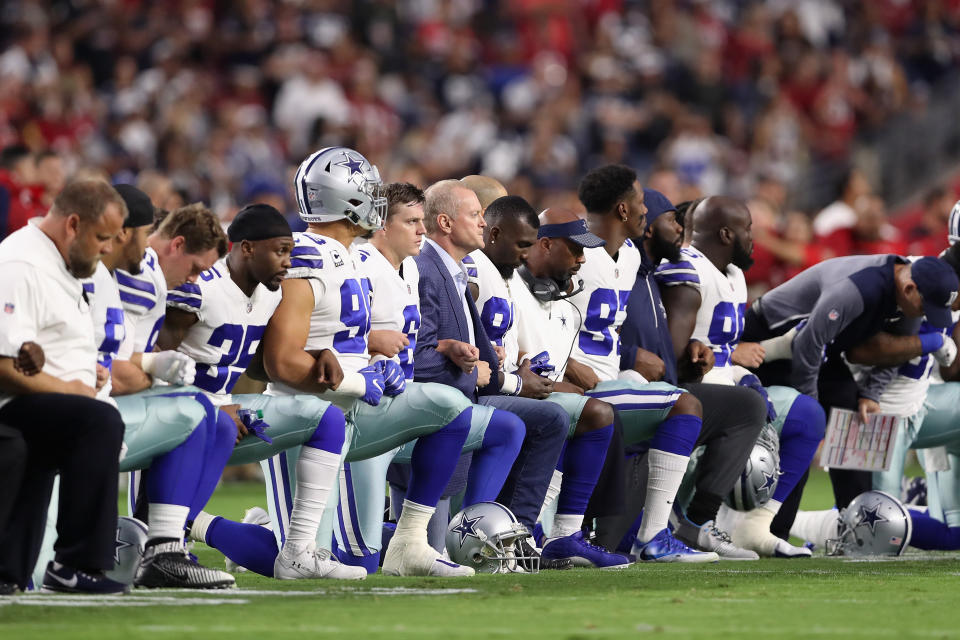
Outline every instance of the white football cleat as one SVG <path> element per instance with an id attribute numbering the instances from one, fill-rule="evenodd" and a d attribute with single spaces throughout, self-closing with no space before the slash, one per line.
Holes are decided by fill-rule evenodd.
<path id="1" fill-rule="evenodd" d="M 809 557 L 813 554 L 809 549 L 793 546 L 771 533 L 770 527 L 774 514 L 761 506 L 745 513 L 731 536 L 734 544 L 744 549 L 753 550 L 763 557 L 779 557 L 792 558 Z"/>
<path id="2" fill-rule="evenodd" d="M 797 547 L 784 540 L 777 538 L 777 542 L 774 551 L 773 557 L 790 559 L 799 558 L 807 558 L 812 557 L 813 553 L 811 549 L 806 547 Z"/>
<path id="3" fill-rule="evenodd" d="M 384 558 L 381 572 L 386 575 L 401 576 L 465 577 L 476 574 L 473 568 L 457 564 L 447 559 L 424 541 L 399 539 L 395 536 L 391 541 Z"/>
<path id="4" fill-rule="evenodd" d="M 340 563 L 329 551 L 288 542 L 277 556 L 274 566 L 274 577 L 281 580 L 302 579 L 316 579 L 361 580 L 366 578 L 367 572 L 363 567 L 351 566 Z"/>
<path id="5" fill-rule="evenodd" d="M 271 522 L 268 512 L 259 506 L 254 506 L 245 511 L 242 523 L 253 524 L 270 528 Z M 246 568 L 239 565 L 230 559 L 225 557 L 225 567 L 228 572 L 233 573 L 238 573 L 247 572 Z"/>

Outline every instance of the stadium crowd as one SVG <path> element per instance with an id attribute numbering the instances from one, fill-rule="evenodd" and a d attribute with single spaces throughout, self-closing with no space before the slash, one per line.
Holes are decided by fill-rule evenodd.
<path id="1" fill-rule="evenodd" d="M 847 553 L 960 548 L 960 444 L 955 431 L 960 207 L 954 185 L 929 185 L 918 210 L 892 221 L 874 176 L 853 161 L 853 143 L 905 110 L 924 109 L 924 95 L 960 58 L 960 7 L 950 2 L 889 3 L 519 2 L 250 2 L 235 5 L 196 1 L 176 5 L 14 2 L 0 14 L 10 38 L 0 56 L 0 265 L 0 441 L 7 492 L 0 504 L 0 588 L 107 593 L 140 587 L 226 588 L 236 581 L 230 573 L 202 566 L 185 551 L 184 539 L 207 543 L 227 556 L 227 566 L 281 579 L 361 579 L 368 574 L 466 576 L 476 572 L 812 556 L 811 548 Z M 838 512 L 798 513 L 799 501 L 831 409 L 895 414 L 900 422 L 888 472 L 830 469 Z M 260 462 L 269 510 L 251 509 L 240 522 L 203 511 L 226 466 Z M 797 210 L 794 190 L 807 165 L 844 167 L 834 201 L 814 211 Z M 928 450 L 929 510 L 904 506 L 899 491 L 906 451 Z M 130 513 L 115 531 L 117 473 L 130 472 Z M 241 376 L 268 384 L 265 393 L 238 393 Z M 389 485 L 392 522 L 384 524 L 383 495 Z M 142 552 L 120 560 L 115 542 Z"/>

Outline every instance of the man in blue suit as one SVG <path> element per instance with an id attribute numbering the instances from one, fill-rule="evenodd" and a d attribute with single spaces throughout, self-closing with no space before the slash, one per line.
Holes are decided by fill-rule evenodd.
<path id="1" fill-rule="evenodd" d="M 500 373 L 497 356 L 483 327 L 474 302 L 467 290 L 467 275 L 461 261 L 470 252 L 483 246 L 483 216 L 477 196 L 457 181 L 447 180 L 435 184 L 426 191 L 425 220 L 427 235 L 423 249 L 416 260 L 420 275 L 419 287 L 422 321 L 415 351 L 415 381 L 443 383 L 455 387 L 475 402 L 515 413 L 526 425 L 526 435 L 521 450 L 497 500 L 512 509 L 519 521 L 532 531 L 568 432 L 569 416 L 558 404 L 534 400 L 545 398 L 552 390 L 548 381 L 524 368 L 514 374 Z"/>

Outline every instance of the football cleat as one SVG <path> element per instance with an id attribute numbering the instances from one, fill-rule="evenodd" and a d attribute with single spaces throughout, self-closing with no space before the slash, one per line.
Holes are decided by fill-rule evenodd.
<path id="1" fill-rule="evenodd" d="M 16 594 L 18 590 L 17 584 L 9 582 L 0 581 L 0 596 L 7 596 Z"/>
<path id="2" fill-rule="evenodd" d="M 135 587 L 152 588 L 222 589 L 235 587 L 235 579 L 229 573 L 205 567 L 192 561 L 180 541 L 170 541 L 147 546 L 134 582 Z"/>
<path id="3" fill-rule="evenodd" d="M 800 558 L 810 558 L 813 554 L 813 549 L 805 545 L 800 547 L 795 546 L 784 540 L 777 538 L 778 542 L 775 544 L 773 556 L 777 558 L 795 559 Z"/>
<path id="4" fill-rule="evenodd" d="M 771 533 L 770 527 L 774 514 L 766 508 L 759 507 L 744 514 L 733 533 L 732 539 L 734 544 L 745 549 L 753 550 L 763 557 L 799 558 L 812 556 L 809 549 L 793 546 Z"/>
<path id="5" fill-rule="evenodd" d="M 329 551 L 290 543 L 286 543 L 276 559 L 274 566 L 274 578 L 282 580 L 303 579 L 318 579 L 361 580 L 366 578 L 367 572 L 365 568 L 358 566 L 353 566 L 340 563 Z"/>
<path id="6" fill-rule="evenodd" d="M 49 592 L 95 594 L 116 594 L 128 592 L 129 587 L 119 582 L 112 580 L 104 575 L 90 573 L 65 566 L 55 561 L 48 562 L 44 577 L 42 591 Z"/>
<path id="7" fill-rule="evenodd" d="M 407 540 L 394 536 L 384 558 L 382 571 L 385 575 L 402 576 L 464 577 L 475 575 L 475 570 L 471 567 L 461 565 L 446 559 L 424 541 L 414 540 Z"/>
<path id="8" fill-rule="evenodd" d="M 267 511 L 258 506 L 254 506 L 245 511 L 242 523 L 259 525 L 269 528 L 271 525 L 270 517 Z M 238 573 L 247 572 L 246 568 L 239 565 L 226 556 L 225 559 L 225 567 L 228 572 L 233 573 Z"/>
<path id="9" fill-rule="evenodd" d="M 602 547 L 591 543 L 584 538 L 582 531 L 578 531 L 571 535 L 549 540 L 542 549 L 542 559 L 555 561 L 568 560 L 572 566 L 605 569 L 620 569 L 628 567 L 631 563 L 626 556 L 608 551 Z"/>
<path id="10" fill-rule="evenodd" d="M 636 542 L 631 552 L 639 561 L 648 562 L 706 563 L 711 562 L 718 562 L 719 558 L 718 553 L 700 551 L 692 549 L 685 544 L 674 538 L 668 529 L 664 528 L 656 536 L 646 543 Z"/>
<path id="11" fill-rule="evenodd" d="M 715 552 L 721 560 L 736 560 L 740 561 L 759 560 L 759 555 L 754 551 L 736 546 L 727 532 L 718 528 L 712 519 L 700 527 L 684 517 L 681 517 L 676 528 L 676 538 L 691 547 L 702 551 Z"/>

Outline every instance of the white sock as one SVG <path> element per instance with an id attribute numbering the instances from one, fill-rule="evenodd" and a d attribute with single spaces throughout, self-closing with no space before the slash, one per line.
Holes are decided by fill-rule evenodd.
<path id="1" fill-rule="evenodd" d="M 637 535 L 638 542 L 644 543 L 648 542 L 667 525 L 672 506 L 689 461 L 688 457 L 659 450 L 651 449 L 648 455 L 649 473 L 642 520 Z"/>
<path id="2" fill-rule="evenodd" d="M 148 528 L 148 540 L 160 538 L 171 538 L 182 541 L 185 524 L 189 511 L 189 506 L 150 503 L 149 507 Z"/>
<path id="3" fill-rule="evenodd" d="M 195 518 L 191 527 L 190 535 L 190 539 L 196 541 L 206 543 L 206 532 L 216 516 L 214 516 L 204 511 L 200 511 Z"/>
<path id="4" fill-rule="evenodd" d="M 435 511 L 435 507 L 430 507 L 405 499 L 403 503 L 402 512 L 397 524 L 393 539 L 403 538 L 408 540 L 421 539 L 427 545 L 427 526 Z"/>
<path id="5" fill-rule="evenodd" d="M 291 513 L 286 543 L 307 546 L 315 542 L 321 519 L 334 482 L 338 480 L 341 454 L 304 446 L 301 451 L 297 464 L 297 480 L 293 508 Z"/>
<path id="6" fill-rule="evenodd" d="M 548 487 L 545 496 L 541 511 L 537 521 L 542 521 L 546 512 L 548 511 L 560 493 L 562 483 L 563 473 L 555 469 L 552 476 Z"/>
<path id="7" fill-rule="evenodd" d="M 583 514 L 555 514 L 550 540 L 571 535 L 575 533 L 581 529 L 583 518 Z"/>
<path id="8" fill-rule="evenodd" d="M 837 534 L 837 524 L 839 517 L 839 511 L 835 509 L 818 511 L 798 511 L 790 531 L 791 535 L 812 543 L 819 547 L 824 547 L 827 538 L 834 538 Z"/>

